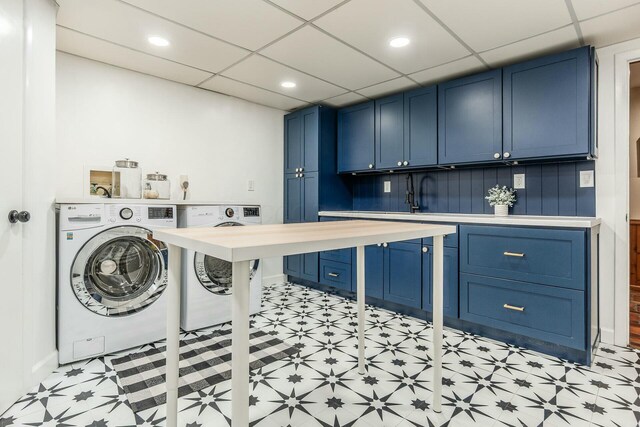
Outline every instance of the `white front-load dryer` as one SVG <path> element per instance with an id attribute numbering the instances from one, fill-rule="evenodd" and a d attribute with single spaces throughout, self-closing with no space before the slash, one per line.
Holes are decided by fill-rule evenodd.
<path id="1" fill-rule="evenodd" d="M 182 250 L 182 277 L 181 324 L 182 330 L 191 331 L 231 321 L 232 277 L 232 266 L 229 262 L 191 250 Z M 212 227 L 245 226 L 261 224 L 260 206 L 200 205 L 180 206 L 178 210 L 178 226 L 182 228 L 191 227 Z M 261 306 L 262 266 L 260 260 L 250 261 L 250 314 L 259 313 Z"/>
<path id="2" fill-rule="evenodd" d="M 166 336 L 166 297 L 164 293 L 167 283 L 168 250 L 164 243 L 153 238 L 153 229 L 158 228 L 175 228 L 177 224 L 175 205 L 109 204 L 58 204 L 58 274 L 57 297 L 57 339 L 60 363 L 62 364 L 123 350 L 161 339 Z"/>

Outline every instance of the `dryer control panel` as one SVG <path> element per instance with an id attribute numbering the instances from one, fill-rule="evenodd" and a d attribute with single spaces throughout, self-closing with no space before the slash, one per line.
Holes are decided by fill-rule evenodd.
<path id="1" fill-rule="evenodd" d="M 152 226 L 164 226 L 175 227 L 176 223 L 175 206 L 161 205 L 156 206 L 142 205 L 126 205 L 114 204 L 105 206 L 106 214 L 106 220 L 107 224 L 120 224 L 124 223 L 131 224 L 142 224 Z"/>

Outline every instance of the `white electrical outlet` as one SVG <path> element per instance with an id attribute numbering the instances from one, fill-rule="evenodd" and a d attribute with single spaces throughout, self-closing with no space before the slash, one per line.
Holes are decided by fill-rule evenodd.
<path id="1" fill-rule="evenodd" d="M 594 171 L 592 170 L 583 170 L 585 171 L 580 171 L 580 188 L 587 188 L 594 187 Z"/>
<path id="2" fill-rule="evenodd" d="M 255 181 L 253 180 L 248 180 L 247 183 L 247 190 L 250 191 L 254 191 L 255 189 Z"/>
<path id="3" fill-rule="evenodd" d="M 391 191 L 391 181 L 384 181 L 384 193 L 390 193 Z"/>
<path id="4" fill-rule="evenodd" d="M 513 177 L 513 181 L 514 189 L 525 189 L 525 174 L 514 174 Z"/>

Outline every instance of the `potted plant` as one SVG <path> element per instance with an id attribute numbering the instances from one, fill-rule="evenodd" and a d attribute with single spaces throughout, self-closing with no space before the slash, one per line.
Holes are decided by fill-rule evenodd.
<path id="1" fill-rule="evenodd" d="M 494 207 L 496 216 L 507 216 L 509 207 L 512 207 L 516 200 L 515 191 L 514 189 L 503 186 L 496 185 L 495 187 L 488 189 L 488 195 L 484 198 L 489 201 L 490 206 Z"/>

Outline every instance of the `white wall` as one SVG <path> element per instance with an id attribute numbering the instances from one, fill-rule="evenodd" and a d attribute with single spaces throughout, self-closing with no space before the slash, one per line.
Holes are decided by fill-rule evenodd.
<path id="1" fill-rule="evenodd" d="M 629 214 L 631 219 L 640 219 L 640 175 L 638 172 L 638 166 L 637 162 L 638 156 L 637 143 L 640 138 L 640 86 L 630 90 L 630 106 L 629 153 Z"/>
<path id="2" fill-rule="evenodd" d="M 263 223 L 281 223 L 283 202 L 283 111 L 262 106 L 235 98 L 199 89 L 58 52 L 57 57 L 57 152 L 58 158 L 57 197 L 84 197 L 84 166 L 104 165 L 110 168 L 115 160 L 127 157 L 139 161 L 144 173 L 156 171 L 170 175 L 174 197 L 179 197 L 178 175 L 189 174 L 189 199 L 262 205 Z M 265 260 L 263 273 L 266 279 L 283 273 L 281 258 Z M 255 180 L 255 191 L 247 191 L 248 179 Z"/>

